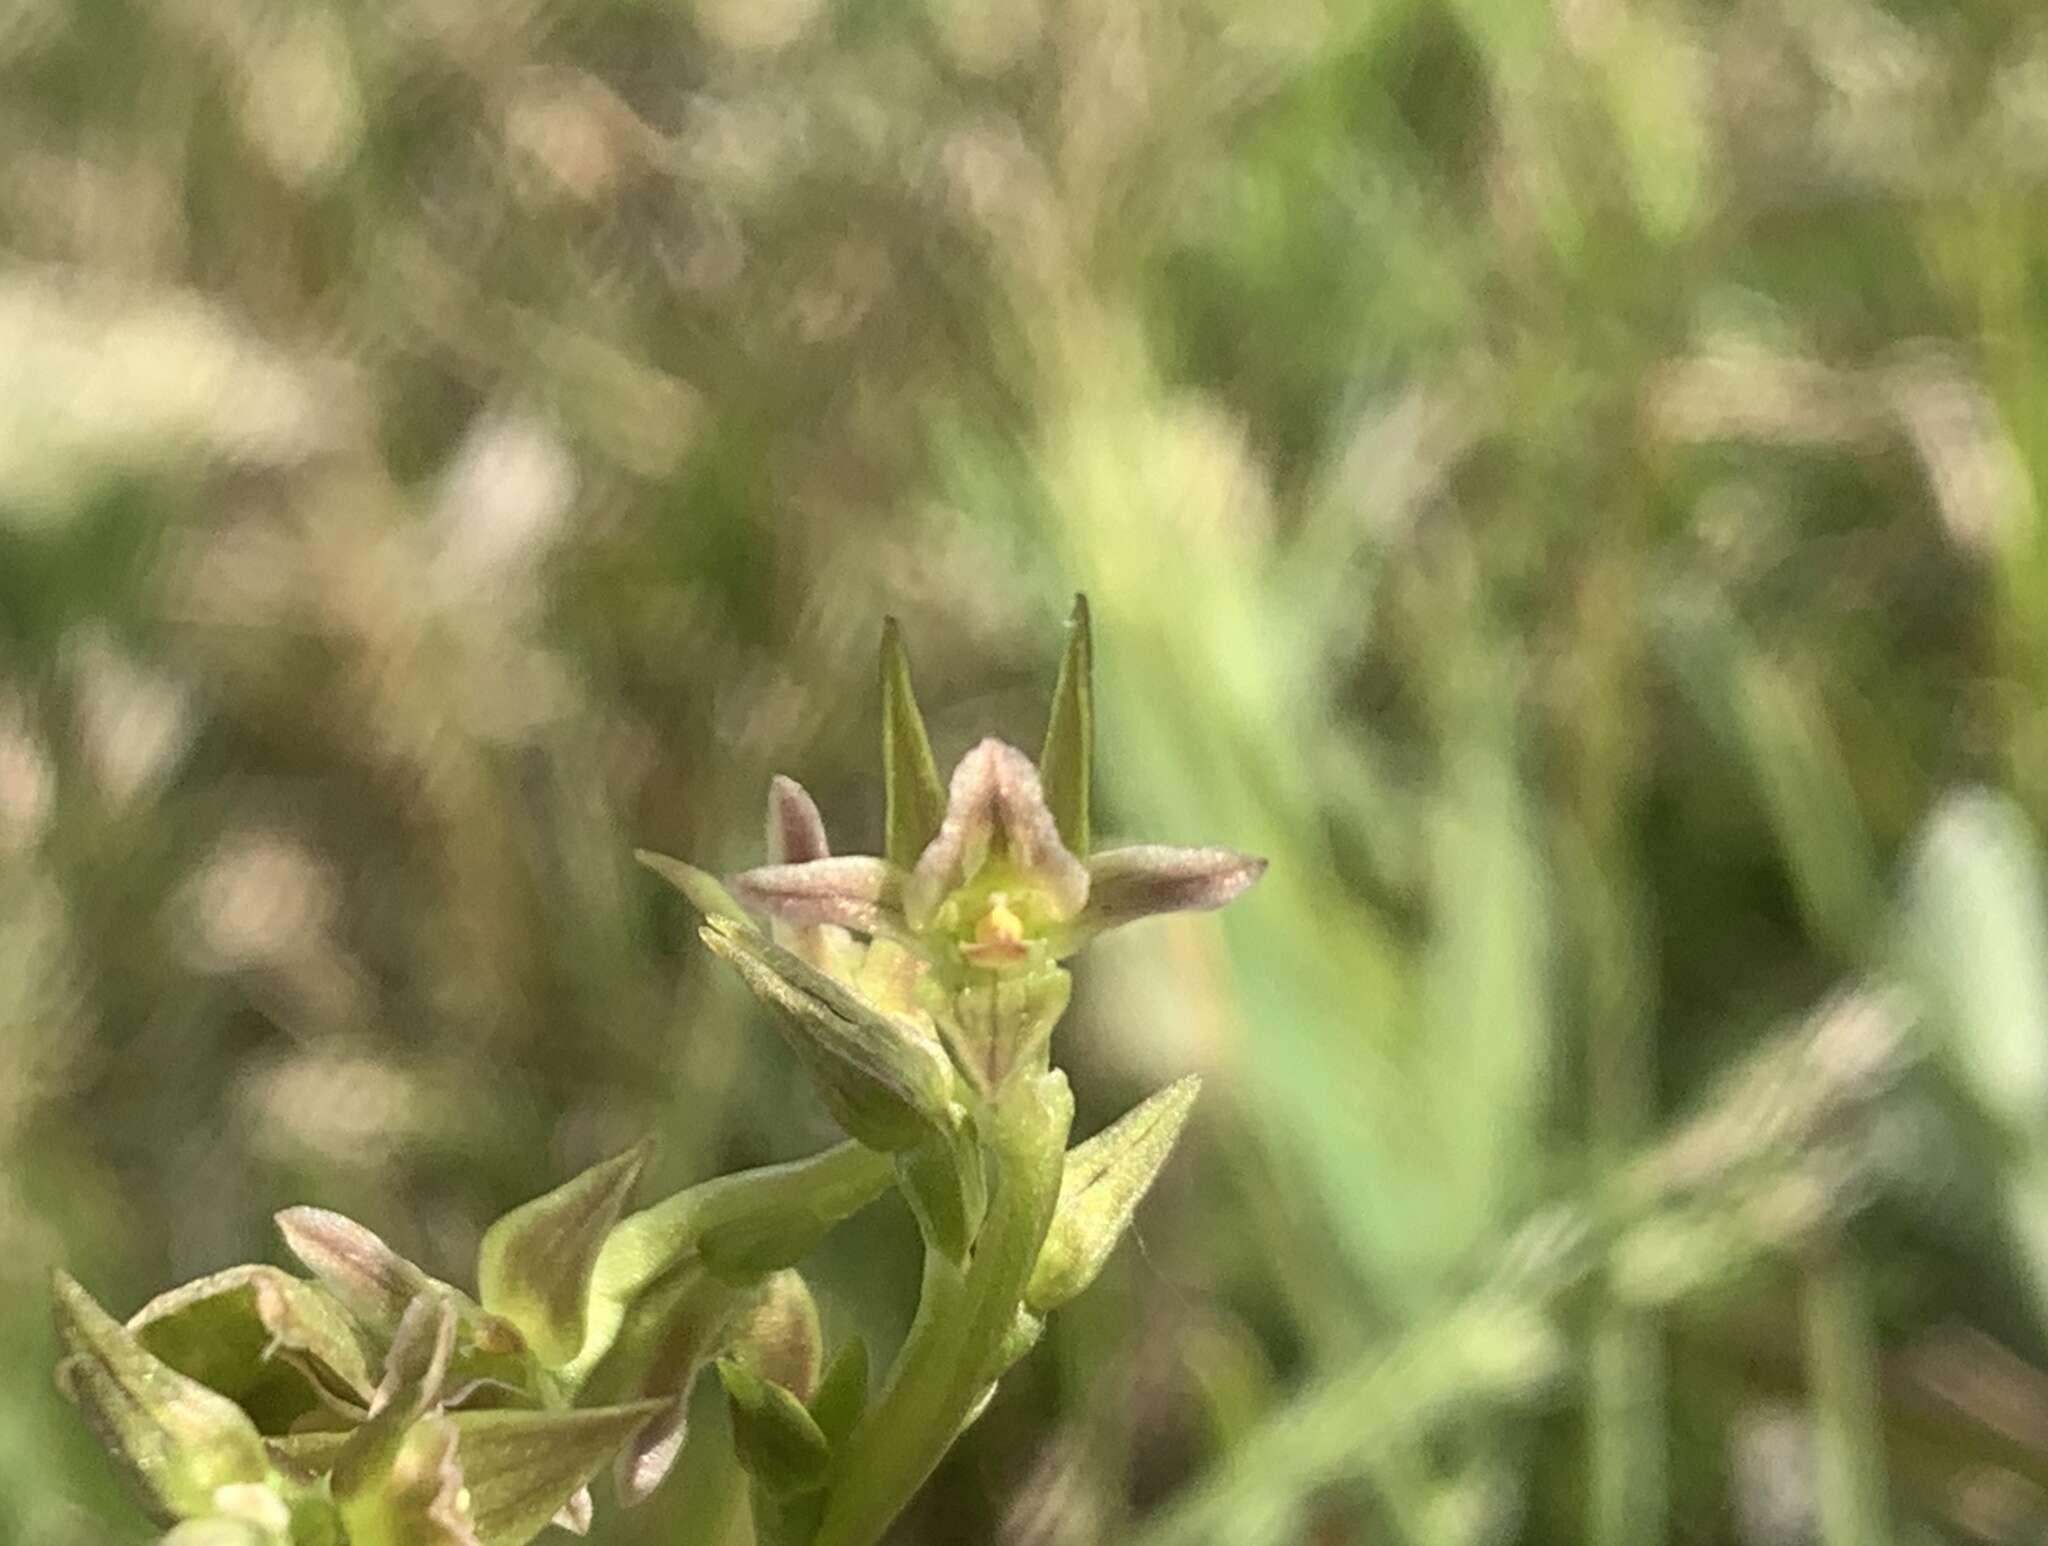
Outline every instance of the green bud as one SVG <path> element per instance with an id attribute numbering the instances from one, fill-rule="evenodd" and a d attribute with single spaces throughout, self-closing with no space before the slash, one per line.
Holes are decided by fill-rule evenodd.
<path id="1" fill-rule="evenodd" d="M 482 1307 L 512 1322 L 545 1364 L 556 1368 L 573 1360 L 584 1342 L 587 1298 L 598 1253 L 648 1157 L 649 1146 L 644 1143 L 590 1169 L 542 1197 L 513 1210 L 491 1226 L 481 1241 L 478 1270 Z"/>
<path id="2" fill-rule="evenodd" d="M 925 1242 L 957 1265 L 963 1264 L 986 1211 L 987 1193 L 983 1156 L 973 1123 L 963 1115 L 913 1148 L 900 1151 L 896 1157 L 899 1184 L 916 1217 Z"/>
<path id="3" fill-rule="evenodd" d="M 728 1354 L 765 1378 L 792 1392 L 800 1401 L 808 1401 L 818 1385 L 822 1359 L 822 1332 L 816 1303 L 802 1276 L 791 1269 L 770 1274 L 758 1291 L 754 1302 L 737 1317 L 728 1336 Z"/>
<path id="4" fill-rule="evenodd" d="M 823 1483 L 831 1459 L 831 1448 L 815 1420 L 793 1392 L 755 1372 L 741 1359 L 721 1358 L 716 1369 L 727 1394 L 735 1452 L 749 1475 L 772 1495 L 784 1496 L 813 1490 Z"/>
<path id="5" fill-rule="evenodd" d="M 1071 975 L 1057 966 L 1045 965 L 1019 973 L 985 976 L 954 993 L 939 1023 L 957 1063 L 985 1094 L 1001 1088 L 1015 1069 L 1040 1069 L 1053 1031 L 1064 1014 L 1071 996 Z"/>
<path id="6" fill-rule="evenodd" d="M 374 1386 L 361 1336 L 340 1304 L 329 1291 L 263 1264 L 227 1268 L 150 1300 L 127 1324 L 144 1348 L 173 1368 L 235 1401 L 265 1433 L 280 1433 L 316 1411 L 359 1416 Z"/>
<path id="7" fill-rule="evenodd" d="M 350 1219 L 325 1209 L 301 1206 L 283 1210 L 274 1218 L 287 1247 L 319 1279 L 350 1314 L 372 1329 L 387 1335 L 394 1331 L 410 1305 L 434 1283 L 424 1271 L 395 1252 L 376 1234 Z"/>
<path id="8" fill-rule="evenodd" d="M 1189 1075 L 1158 1092 L 1097 1135 L 1074 1148 L 1066 1155 L 1059 1199 L 1048 1235 L 1025 1293 L 1025 1305 L 1041 1316 L 1078 1295 L 1095 1279 L 1128 1226 L 1135 1209 L 1168 1158 L 1199 1094 L 1200 1078 Z"/>
<path id="9" fill-rule="evenodd" d="M 854 1336 L 844 1344 L 826 1367 L 809 1402 L 809 1410 L 828 1442 L 836 1448 L 847 1440 L 866 1408 L 868 1398 L 869 1360 L 865 1341 Z"/>
<path id="10" fill-rule="evenodd" d="M 880 681 L 883 716 L 883 761 L 885 800 L 886 858 L 899 869 L 908 870 L 938 831 L 946 808 L 946 791 L 940 779 L 921 712 L 916 701 L 899 627 L 893 616 L 885 620 L 880 655 Z"/>
<path id="11" fill-rule="evenodd" d="M 1066 645 L 1057 677 L 1045 740 L 1038 761 L 1042 791 L 1066 848 L 1079 859 L 1087 859 L 1091 842 L 1090 817 L 1093 728 L 1092 677 L 1092 630 L 1085 596 L 1074 597 Z"/>
<path id="12" fill-rule="evenodd" d="M 457 1449 L 475 1533 L 483 1546 L 521 1546 L 581 1500 L 581 1518 L 589 1520 L 586 1484 L 628 1441 L 669 1404 L 663 1401 L 645 1401 L 621 1406 L 549 1411 L 507 1409 L 457 1412 L 448 1417 L 458 1436 Z"/>
<path id="13" fill-rule="evenodd" d="M 131 1480 L 146 1511 L 160 1524 L 212 1514 L 216 1490 L 234 1483 L 266 1481 L 271 1471 L 261 1438 L 252 1422 L 229 1398 L 180 1373 L 150 1353 L 73 1279 L 59 1271 L 53 1278 L 56 1330 L 66 1355 L 58 1370 L 58 1387 L 76 1405 L 98 1439 Z"/>
<path id="14" fill-rule="evenodd" d="M 884 1015 L 833 979 L 751 929 L 713 918 L 701 932 L 707 946 L 734 966 L 756 995 L 780 1013 L 775 1017 L 789 1044 L 811 1074 L 829 1108 L 850 1135 L 870 1147 L 892 1151 L 912 1146 L 945 1121 L 951 1101 L 952 1071 L 940 1048 L 922 1036 L 910 1017 Z"/>

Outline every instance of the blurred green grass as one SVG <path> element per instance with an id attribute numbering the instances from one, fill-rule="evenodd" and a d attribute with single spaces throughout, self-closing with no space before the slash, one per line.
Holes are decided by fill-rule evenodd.
<path id="1" fill-rule="evenodd" d="M 1104 825 L 1133 837 L 1235 843 L 1274 861 L 1258 892 L 1224 918 L 1160 923 L 1090 959 L 1065 1050 L 1091 1128 L 1160 1076 L 1200 1067 L 1211 1094 L 1130 1249 L 1020 1373 L 901 1527 L 905 1542 L 1285 1541 L 2034 1540 L 2048 1517 L 2048 1012 L 2038 837 L 2048 806 L 2048 556 L 2038 497 L 2048 446 L 2048 28 L 2024 0 L 1378 0 L 1146 0 L 270 4 L 265 0 L 33 0 L 0 7 L 0 1342 L 0 1538 L 91 1542 L 139 1534 L 50 1385 L 43 1275 L 62 1260 L 120 1309 L 175 1278 L 273 1251 L 268 1214 L 293 1201 L 342 1207 L 452 1274 L 495 1213 L 648 1130 L 663 1185 L 817 1146 L 831 1132 L 777 1048 L 627 859 L 635 845 L 745 863 L 770 773 L 803 778 L 848 848 L 877 835 L 871 645 L 882 613 L 901 615 L 943 758 L 986 729 L 1031 746 L 1067 594 L 1085 588 L 1099 618 Z M 890 1339 L 914 1293 L 910 1225 L 888 1216 L 815 1263 L 835 1315 Z M 600 1516 L 604 1541 L 744 1541 L 739 1496 L 708 1442 L 648 1510 Z"/>

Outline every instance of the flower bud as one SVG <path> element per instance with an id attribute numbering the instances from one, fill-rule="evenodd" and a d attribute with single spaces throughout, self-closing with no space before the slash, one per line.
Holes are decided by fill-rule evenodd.
<path id="1" fill-rule="evenodd" d="M 792 1269 L 772 1273 L 760 1287 L 754 1303 L 737 1317 L 728 1336 L 727 1353 L 760 1375 L 790 1391 L 799 1401 L 808 1402 L 819 1383 L 822 1360 L 822 1334 L 816 1302 L 802 1276 Z"/>
<path id="2" fill-rule="evenodd" d="M 58 1338 L 67 1355 L 58 1370 L 58 1386 L 76 1406 L 112 1458 L 128 1474 L 146 1511 L 160 1524 L 210 1515 L 217 1489 L 234 1483 L 263 1483 L 271 1473 L 267 1456 L 254 1424 L 230 1399 L 173 1369 L 145 1349 L 133 1334 L 114 1320 L 74 1279 L 59 1271 L 53 1280 Z"/>
<path id="3" fill-rule="evenodd" d="M 585 1172 L 542 1197 L 513 1210 L 491 1226 L 481 1241 L 478 1271 L 479 1293 L 483 1308 L 512 1322 L 545 1364 L 557 1368 L 573 1359 L 583 1344 L 591 1276 L 604 1238 L 615 1222 L 647 1158 L 649 1147 L 644 1143 Z"/>
<path id="4" fill-rule="evenodd" d="M 789 1044 L 811 1074 L 829 1108 L 849 1134 L 870 1147 L 888 1150 L 908 1148 L 945 1121 L 951 1102 L 952 1072 L 940 1048 L 923 1036 L 908 1017 L 883 1015 L 841 984 L 749 928 L 713 918 L 701 932 L 708 947 L 733 965 L 756 995 L 780 1013 L 775 1017 Z"/>
<path id="5" fill-rule="evenodd" d="M 1199 1094 L 1199 1078 L 1189 1075 L 1158 1092 L 1109 1127 L 1067 1153 L 1056 1211 L 1024 1297 L 1030 1310 L 1042 1316 L 1075 1297 L 1095 1279 L 1128 1226 L 1135 1209 L 1168 1158 Z"/>
<path id="6" fill-rule="evenodd" d="M 829 1443 L 836 1447 L 846 1441 L 866 1409 L 868 1397 L 869 1359 L 865 1342 L 857 1336 L 845 1342 L 827 1365 L 809 1402 L 809 1410 Z"/>
<path id="7" fill-rule="evenodd" d="M 786 1496 L 813 1490 L 823 1483 L 831 1458 L 830 1446 L 815 1420 L 793 1392 L 756 1372 L 739 1358 L 720 1358 L 716 1368 L 727 1395 L 735 1452 L 749 1475 L 771 1495 Z"/>

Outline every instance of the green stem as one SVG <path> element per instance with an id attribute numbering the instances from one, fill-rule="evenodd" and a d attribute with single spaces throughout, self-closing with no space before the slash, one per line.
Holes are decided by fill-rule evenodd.
<path id="1" fill-rule="evenodd" d="M 1057 1200 L 1073 1102 L 1063 1074 L 1018 1077 L 997 1099 L 985 1133 L 996 1176 L 989 1209 L 964 1271 L 928 1247 L 919 1311 L 883 1390 L 836 1458 L 816 1546 L 873 1546 L 935 1468 L 987 1387 L 1014 1321 Z"/>
<path id="2" fill-rule="evenodd" d="M 619 1222 L 606 1238 L 593 1273 L 584 1348 L 567 1372 L 572 1382 L 588 1373 L 610 1346 L 635 1298 L 688 1259 L 715 1254 L 706 1248 L 715 1242 L 721 1248 L 707 1265 L 738 1282 L 796 1262 L 829 1228 L 879 1197 L 894 1177 L 893 1158 L 849 1141 L 803 1159 L 732 1174 L 690 1187 Z"/>
<path id="3" fill-rule="evenodd" d="M 1844 1242 L 1824 1244 L 1810 1263 L 1803 1288 L 1807 1361 L 1816 1414 L 1818 1448 L 1820 1537 L 1825 1546 L 1882 1546 L 1891 1539 L 1886 1470 L 1877 1385 L 1878 1351 L 1859 1266 Z"/>

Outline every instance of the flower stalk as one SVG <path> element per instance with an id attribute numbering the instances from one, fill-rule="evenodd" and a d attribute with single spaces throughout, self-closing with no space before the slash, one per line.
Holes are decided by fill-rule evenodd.
<path id="1" fill-rule="evenodd" d="M 1092 642 L 1085 603 L 1077 601 L 1039 758 L 983 739 L 941 781 L 896 624 L 885 625 L 880 658 L 885 843 L 881 856 L 833 855 L 818 808 L 793 779 L 770 783 L 764 865 L 721 879 L 674 857 L 639 856 L 704 914 L 700 937 L 765 1007 L 848 1141 L 802 1160 L 712 1179 L 634 1212 L 627 1205 L 650 1152 L 640 1144 L 507 1214 L 483 1234 L 475 1295 L 431 1277 L 361 1225 L 319 1208 L 288 1208 L 277 1223 L 310 1279 L 252 1264 L 159 1296 L 124 1328 L 66 1278 L 58 1286 L 66 1386 L 178 1546 L 230 1536 L 251 1546 L 520 1546 L 550 1523 L 588 1528 L 592 1477 L 610 1462 L 619 1501 L 631 1505 L 659 1486 L 679 1451 L 692 1386 L 708 1369 L 723 1387 L 763 1546 L 874 1546 L 1043 1329 L 1044 1317 L 1093 1281 L 1173 1147 L 1195 1099 L 1195 1080 L 1180 1080 L 1069 1152 L 1073 1096 L 1051 1053 L 1072 989 L 1066 960 L 1102 932 L 1156 913 L 1218 907 L 1255 881 L 1263 862 L 1222 848 L 1092 847 Z M 924 1254 L 921 1295 L 907 1336 L 870 1400 L 867 1350 L 856 1341 L 828 1353 L 800 1264 L 821 1239 L 894 1185 L 918 1219 Z"/>

